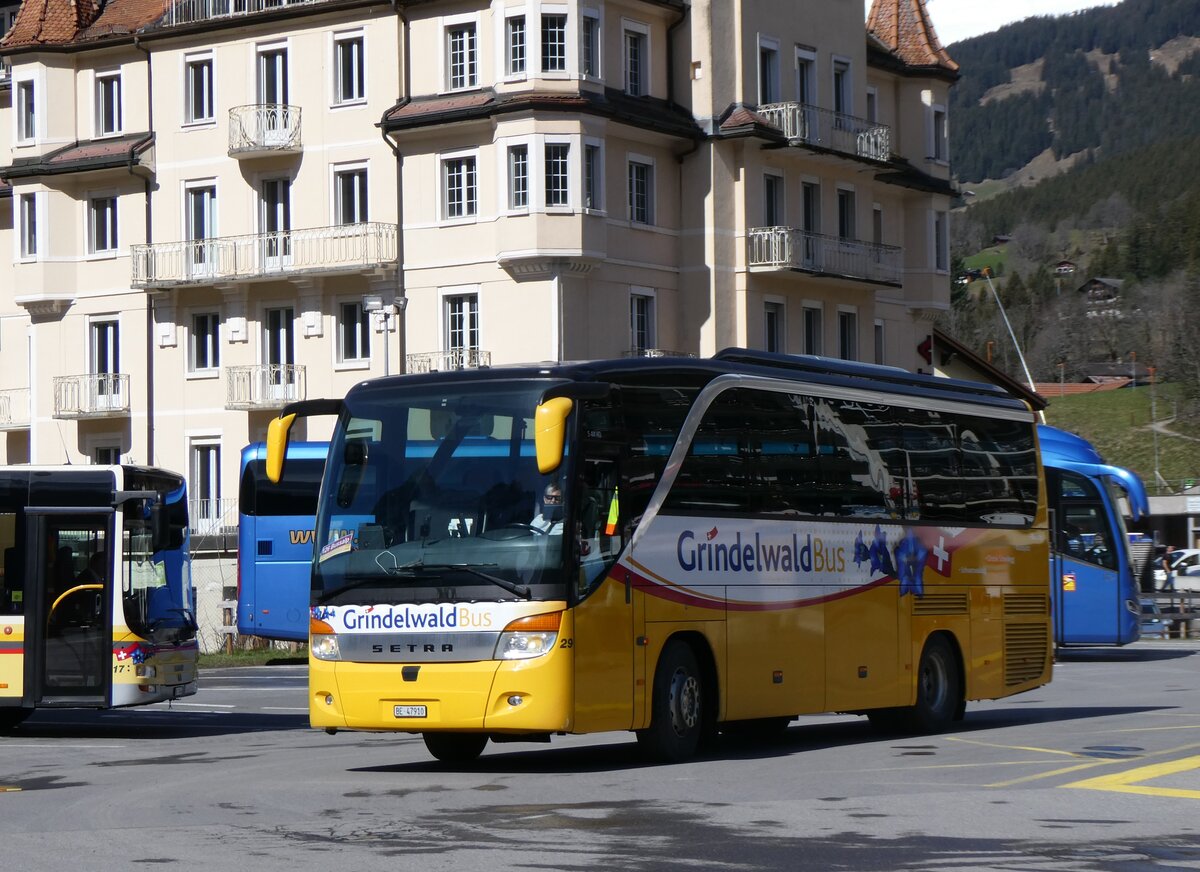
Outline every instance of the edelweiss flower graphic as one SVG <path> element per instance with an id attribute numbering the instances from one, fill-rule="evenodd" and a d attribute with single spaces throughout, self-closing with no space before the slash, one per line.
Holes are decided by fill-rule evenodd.
<path id="1" fill-rule="evenodd" d="M 923 597 L 923 573 L 929 550 L 921 544 L 911 529 L 907 534 L 896 547 L 895 554 L 898 567 L 897 577 L 900 583 L 900 596 L 910 593 L 918 597 Z"/>
<path id="2" fill-rule="evenodd" d="M 877 524 L 874 533 L 874 539 L 868 551 L 871 563 L 871 575 L 879 574 L 894 575 L 895 571 L 888 548 L 886 536 Z"/>
<path id="3" fill-rule="evenodd" d="M 870 551 L 866 545 L 861 530 L 859 532 L 854 545 L 854 552 L 853 561 L 858 568 L 865 562 L 871 559 L 871 555 Z"/>

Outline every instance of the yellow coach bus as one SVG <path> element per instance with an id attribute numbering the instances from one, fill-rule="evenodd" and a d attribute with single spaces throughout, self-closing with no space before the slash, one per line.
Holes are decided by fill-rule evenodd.
<path id="1" fill-rule="evenodd" d="M 25 466 L 0 466 L 0 730 L 12 729 L 38 708 L 107 708 L 147 704 L 180 698 L 196 693 L 198 650 L 190 569 L 188 507 L 185 480 L 175 473 L 139 466 Z"/>
<path id="2" fill-rule="evenodd" d="M 966 701 L 1008 696 L 1045 684 L 1051 675 L 1047 515 L 1034 416 L 1024 404 L 991 387 L 856 363 L 729 349 L 709 359 L 642 358 L 412 375 L 361 382 L 342 400 L 313 400 L 287 406 L 269 428 L 268 476 L 282 477 L 289 427 L 305 415 L 338 414 L 318 507 L 311 584 L 309 700 L 311 724 L 317 728 L 421 733 L 435 758 L 460 762 L 477 757 L 489 741 L 547 741 L 552 735 L 631 729 L 653 760 L 682 761 L 719 731 L 780 729 L 802 712 L 855 712 L 886 729 L 937 732 L 963 716 Z"/>

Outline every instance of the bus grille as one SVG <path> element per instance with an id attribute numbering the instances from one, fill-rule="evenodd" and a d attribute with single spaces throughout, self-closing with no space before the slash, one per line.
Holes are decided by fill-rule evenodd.
<path id="1" fill-rule="evenodd" d="M 1043 594 L 1010 594 L 1003 597 L 1003 611 L 1005 616 L 1043 616 L 1047 614 L 1048 598 Z"/>
<path id="2" fill-rule="evenodd" d="M 1004 671 L 1006 686 L 1012 686 L 1037 679 L 1043 675 L 1048 651 L 1048 629 L 1046 624 L 1013 624 L 1005 626 Z"/>
<path id="3" fill-rule="evenodd" d="M 913 616 L 932 615 L 944 615 L 965 614 L 967 610 L 967 593 L 927 593 L 922 597 L 913 601 L 912 612 Z"/>

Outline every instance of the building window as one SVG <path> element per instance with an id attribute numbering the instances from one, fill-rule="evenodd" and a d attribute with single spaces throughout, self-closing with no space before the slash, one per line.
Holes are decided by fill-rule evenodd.
<path id="1" fill-rule="evenodd" d="M 35 83 L 31 80 L 17 82 L 16 100 L 17 116 L 17 142 L 24 142 L 33 141 L 36 137 L 36 116 Z"/>
<path id="2" fill-rule="evenodd" d="M 445 297 L 446 350 L 461 352 L 471 351 L 479 349 L 479 315 L 477 294 L 459 294 Z"/>
<path id="3" fill-rule="evenodd" d="M 596 144 L 585 144 L 584 149 L 584 208 L 598 210 L 603 210 L 602 192 L 603 188 L 603 170 L 601 146 Z"/>
<path id="4" fill-rule="evenodd" d="M 368 222 L 368 197 L 367 170 L 361 167 L 339 170 L 334 173 L 335 201 L 335 224 L 346 225 Z"/>
<path id="5" fill-rule="evenodd" d="M 474 23 L 451 26 L 447 30 L 447 81 L 449 90 L 457 90 L 478 86 L 478 64 L 476 42 L 476 28 Z"/>
<path id="6" fill-rule="evenodd" d="M 874 341 L 875 363 L 881 365 L 885 364 L 885 328 L 884 321 L 880 319 L 876 319 L 874 326 Z"/>
<path id="7" fill-rule="evenodd" d="M 823 339 L 822 309 L 818 306 L 805 305 L 803 309 L 803 338 L 804 342 L 803 353 L 811 355 L 821 355 L 823 351 Z"/>
<path id="8" fill-rule="evenodd" d="M 95 379 L 94 391 L 100 408 L 119 408 L 122 404 L 119 375 L 120 370 L 119 355 L 119 323 L 115 320 L 97 320 L 90 323 L 90 373 Z"/>
<path id="9" fill-rule="evenodd" d="M 92 460 L 95 465 L 120 465 L 120 445 L 103 445 L 93 447 Z"/>
<path id="10" fill-rule="evenodd" d="M 526 17 L 521 15 L 519 16 L 511 16 L 506 19 L 506 74 L 511 75 L 522 75 L 526 73 L 527 56 Z"/>
<path id="11" fill-rule="evenodd" d="M 838 312 L 838 353 L 840 358 L 846 360 L 858 360 L 858 321 L 856 312 L 842 310 Z"/>
<path id="12" fill-rule="evenodd" d="M 780 71 L 778 42 L 760 38 L 759 47 L 759 105 L 775 103 L 780 101 Z"/>
<path id="13" fill-rule="evenodd" d="M 631 350 L 636 353 L 642 354 L 656 346 L 655 325 L 655 296 L 647 289 L 636 289 L 631 292 L 630 305 Z"/>
<path id="14" fill-rule="evenodd" d="M 90 198 L 88 206 L 88 245 L 89 253 L 105 253 L 115 251 L 118 246 L 117 223 L 117 201 L 115 196 Z"/>
<path id="15" fill-rule="evenodd" d="M 214 119 L 213 73 L 213 61 L 211 57 L 188 59 L 185 63 L 185 123 L 209 122 Z"/>
<path id="16" fill-rule="evenodd" d="M 507 151 L 508 159 L 509 199 L 508 205 L 510 210 L 526 210 L 529 205 L 528 146 L 523 144 L 509 147 Z"/>
<path id="17" fill-rule="evenodd" d="M 477 183 L 476 158 L 472 156 L 447 159 L 443 160 L 442 184 L 444 208 L 443 217 L 447 219 L 470 217 L 477 214 Z"/>
<path id="18" fill-rule="evenodd" d="M 764 349 L 769 352 L 784 352 L 784 307 L 782 303 L 776 302 L 765 302 L 764 307 Z"/>
<path id="19" fill-rule="evenodd" d="M 365 309 L 361 301 L 342 303 L 339 322 L 338 362 L 357 362 L 370 360 L 370 341 L 369 314 Z"/>
<path id="20" fill-rule="evenodd" d="M 857 239 L 857 233 L 855 207 L 855 192 L 847 190 L 838 190 L 837 195 L 838 219 L 838 235 L 840 240 L 849 241 Z"/>
<path id="21" fill-rule="evenodd" d="M 260 231 L 263 235 L 262 247 L 266 267 L 273 268 L 289 265 L 291 252 L 290 200 L 291 180 L 287 178 L 266 179 L 262 183 L 260 211 Z"/>
<path id="22" fill-rule="evenodd" d="M 940 106 L 933 106 L 931 116 L 931 149 L 930 154 L 933 160 L 944 162 L 948 160 L 948 127 L 946 110 Z"/>
<path id="23" fill-rule="evenodd" d="M 258 78 L 257 87 L 258 103 L 263 106 L 285 106 L 289 101 L 288 55 L 286 48 L 269 48 L 258 51 Z M 266 124 L 275 127 L 281 125 L 281 119 L 271 114 L 266 120 Z"/>
<path id="24" fill-rule="evenodd" d="M 38 250 L 37 210 L 37 199 L 35 194 L 21 194 L 19 200 L 20 224 L 20 256 L 25 259 L 37 258 Z"/>
<path id="25" fill-rule="evenodd" d="M 221 516 L 220 445 L 216 443 L 192 443 L 190 465 L 192 479 L 191 486 L 194 519 L 211 524 L 219 521 Z"/>
<path id="26" fill-rule="evenodd" d="M 833 108 L 836 113 L 847 115 L 852 113 L 852 100 L 850 74 L 850 66 L 847 61 L 835 59 L 833 63 Z"/>
<path id="27" fill-rule="evenodd" d="M 624 32 L 624 91 L 631 96 L 642 96 L 648 94 L 648 69 L 647 56 L 648 34 L 643 30 L 631 29 L 627 26 Z"/>
<path id="28" fill-rule="evenodd" d="M 764 194 L 764 226 L 769 227 L 785 226 L 784 206 L 784 190 L 783 177 L 768 173 L 763 176 Z"/>
<path id="29" fill-rule="evenodd" d="M 119 73 L 96 75 L 95 84 L 95 132 L 97 137 L 118 134 L 122 129 L 121 106 L 121 79 Z"/>
<path id="30" fill-rule="evenodd" d="M 186 190 L 185 236 L 188 252 L 185 261 L 185 266 L 190 275 L 203 275 L 210 274 L 215 270 L 217 263 L 217 252 L 212 244 L 207 241 L 216 237 L 216 186 L 207 185 L 189 186 Z"/>
<path id="31" fill-rule="evenodd" d="M 266 366 L 265 383 L 267 397 L 272 400 L 297 400 L 297 374 L 295 370 L 294 341 L 294 310 L 290 307 L 265 309 L 263 325 L 263 362 Z"/>
<path id="32" fill-rule="evenodd" d="M 219 316 L 216 312 L 196 313 L 193 317 L 188 351 L 189 357 L 189 371 L 194 372 L 214 372 L 219 366 Z"/>
<path id="33" fill-rule="evenodd" d="M 797 49 L 795 61 L 796 65 L 796 100 L 802 104 L 809 105 L 814 103 L 816 72 L 815 73 L 816 57 L 812 52 Z"/>
<path id="34" fill-rule="evenodd" d="M 947 213 L 943 211 L 934 211 L 933 230 L 934 256 L 933 260 L 935 270 L 939 272 L 948 272 L 949 266 L 948 219 Z"/>
<path id="35" fill-rule="evenodd" d="M 564 143 L 546 143 L 545 148 L 545 206 L 550 207 L 565 207 L 570 205 L 569 188 L 569 145 Z"/>
<path id="36" fill-rule="evenodd" d="M 541 67 L 543 72 L 565 72 L 567 67 L 566 52 L 566 33 L 567 15 L 555 14 L 541 16 Z"/>
<path id="37" fill-rule="evenodd" d="M 600 36 L 600 18 L 593 10 L 584 10 L 582 18 L 581 51 L 581 70 L 584 77 L 598 78 L 600 74 L 601 45 Z"/>
<path id="38" fill-rule="evenodd" d="M 334 37 L 334 58 L 335 76 L 334 87 L 335 103 L 340 104 L 358 102 L 365 99 L 365 60 L 364 55 L 365 41 L 362 34 Z"/>
<path id="39" fill-rule="evenodd" d="M 653 224 L 653 210 L 653 164 L 632 159 L 628 164 L 628 200 L 629 218 L 632 223 Z"/>
<path id="40" fill-rule="evenodd" d="M 878 117 L 878 90 L 874 87 L 869 87 L 866 92 L 866 120 L 873 124 L 877 123 Z"/>

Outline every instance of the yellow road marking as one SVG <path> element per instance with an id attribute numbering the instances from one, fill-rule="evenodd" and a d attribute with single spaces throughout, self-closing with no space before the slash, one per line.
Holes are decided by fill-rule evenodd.
<path id="1" fill-rule="evenodd" d="M 1006 750 L 1015 750 L 1066 756 L 1076 758 L 1084 758 L 1088 756 L 1075 752 L 1030 746 L 1024 746 L 993 743 L 968 739 L 956 736 L 947 736 L 947 740 L 969 744 Z"/>
<path id="2" fill-rule="evenodd" d="M 1068 788 L 1096 790 L 1168 797 L 1200 799 L 1200 790 L 1195 790 L 1148 786 L 1144 782 L 1182 772 L 1200 769 L 1200 756 L 1193 756 L 1177 760 L 1146 766 L 1063 785 Z"/>
<path id="3" fill-rule="evenodd" d="M 18 787 L 0 786 L 0 792 L 21 792 L 22 788 Z"/>

